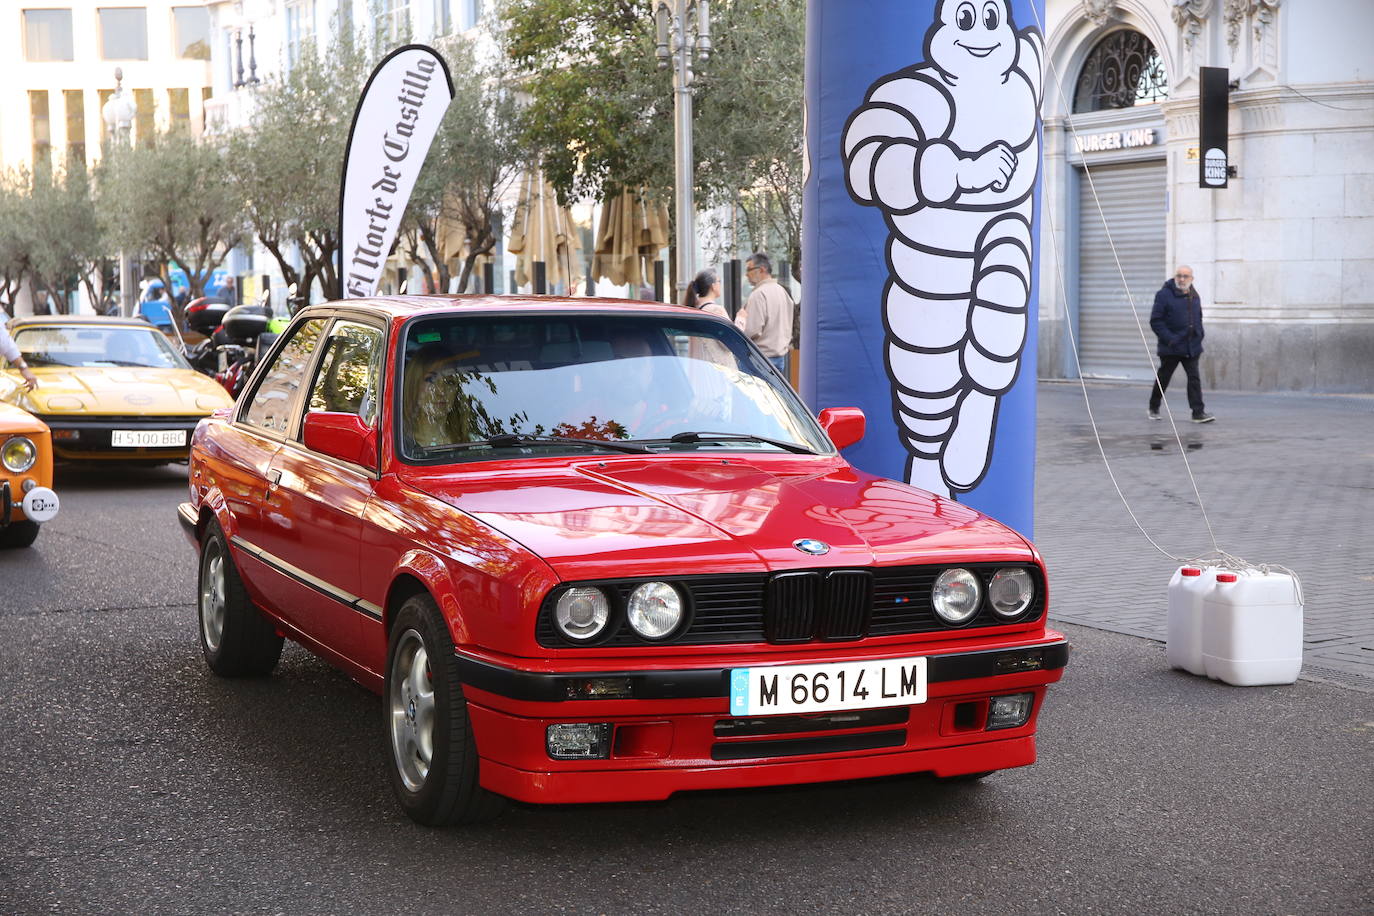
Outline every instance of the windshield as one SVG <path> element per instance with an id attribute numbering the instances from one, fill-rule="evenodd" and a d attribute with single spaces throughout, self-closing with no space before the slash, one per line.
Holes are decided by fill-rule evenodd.
<path id="1" fill-rule="evenodd" d="M 43 326 L 18 329 L 13 338 L 30 366 L 185 368 L 189 368 L 163 335 L 154 329 L 123 326 Z"/>
<path id="2" fill-rule="evenodd" d="M 772 439 L 801 451 L 830 453 L 831 445 L 795 395 L 731 325 L 688 315 L 527 315 L 447 316 L 414 323 L 406 340 L 401 391 L 401 435 L 403 454 L 414 461 L 451 461 L 510 456 L 512 449 L 543 452 L 576 450 L 583 447 L 560 439 L 650 443 L 655 449 L 783 451 Z M 701 433 L 675 442 L 670 437 L 687 433 Z M 533 442 L 531 437 L 549 437 L 553 441 Z"/>

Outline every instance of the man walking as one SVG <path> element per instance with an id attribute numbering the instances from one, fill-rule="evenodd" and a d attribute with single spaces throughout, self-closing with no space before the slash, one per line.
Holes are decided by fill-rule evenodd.
<path id="1" fill-rule="evenodd" d="M 1159 420 L 1163 395 L 1176 368 L 1182 363 L 1187 379 L 1187 395 L 1194 423 L 1212 422 L 1215 418 L 1204 410 L 1198 365 L 1204 336 L 1200 295 L 1193 284 L 1194 275 L 1191 266 L 1178 266 L 1174 277 L 1166 282 L 1156 295 L 1150 321 L 1151 327 L 1158 339 L 1159 368 L 1149 401 L 1148 415 L 1151 420 Z"/>
<path id="2" fill-rule="evenodd" d="M 752 255 L 746 262 L 746 277 L 754 287 L 745 305 L 736 316 L 735 323 L 757 346 L 776 368 L 786 377 L 786 359 L 790 350 L 793 332 L 793 303 L 786 289 L 773 278 L 770 259 L 761 252 Z"/>

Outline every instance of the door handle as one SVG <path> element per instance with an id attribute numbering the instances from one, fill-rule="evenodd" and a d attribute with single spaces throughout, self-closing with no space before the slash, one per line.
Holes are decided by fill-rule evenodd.
<path id="1" fill-rule="evenodd" d="M 273 468 L 268 471 L 266 475 L 268 482 L 268 489 L 273 489 L 280 485 L 282 473 L 281 469 Z"/>

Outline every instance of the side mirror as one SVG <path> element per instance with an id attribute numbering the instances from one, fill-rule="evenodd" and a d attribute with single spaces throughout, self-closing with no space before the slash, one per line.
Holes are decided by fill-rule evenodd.
<path id="1" fill-rule="evenodd" d="M 306 414 L 303 429 L 303 443 L 309 449 L 334 458 L 371 468 L 375 467 L 377 462 L 377 441 L 375 431 L 366 425 L 356 414 L 339 412 L 313 411 Z"/>
<path id="2" fill-rule="evenodd" d="M 826 408 L 821 411 L 818 418 L 821 426 L 838 449 L 843 449 L 858 442 L 863 438 L 866 427 L 866 419 L 862 410 L 855 407 L 844 407 L 842 408 Z"/>

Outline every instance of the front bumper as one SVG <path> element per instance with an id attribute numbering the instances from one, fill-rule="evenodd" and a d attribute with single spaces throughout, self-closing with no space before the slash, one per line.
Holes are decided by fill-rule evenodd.
<path id="1" fill-rule="evenodd" d="M 189 454 L 191 438 L 202 416 L 71 416 L 58 414 L 39 417 L 51 428 L 53 452 L 58 459 L 66 461 L 153 461 L 185 460 Z M 185 432 L 185 444 L 177 447 L 116 447 L 112 445 L 112 433 L 116 430 L 133 430 L 152 431 L 173 430 Z"/>
<path id="2" fill-rule="evenodd" d="M 922 772 L 944 777 L 1029 765 L 1035 761 L 1035 726 L 1048 684 L 1058 680 L 1067 662 L 1068 644 L 1060 634 L 1051 632 L 1031 643 L 968 651 L 928 651 L 928 700 L 918 705 L 848 714 L 735 718 L 728 711 L 728 668 L 557 672 L 513 668 L 459 652 L 460 670 L 481 762 L 480 779 L 486 789 L 523 801 L 539 803 L 640 801 L 665 799 L 676 791 L 810 783 Z M 545 748 L 545 733 L 551 723 L 606 722 L 613 726 L 610 756 L 604 759 L 552 760 Z M 1033 694 L 1032 712 L 1023 726 L 1001 730 L 986 730 L 989 698 L 1014 693 Z M 624 679 L 632 693 L 630 699 L 578 699 L 577 685 L 593 678 Z M 769 659 L 785 664 L 799 659 Z"/>

